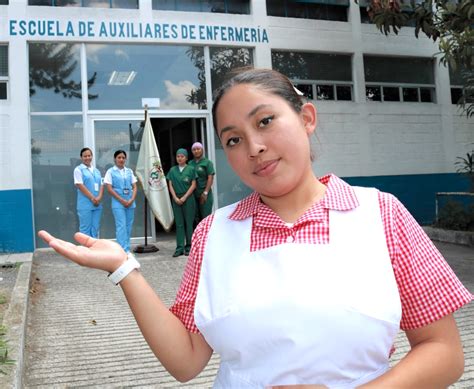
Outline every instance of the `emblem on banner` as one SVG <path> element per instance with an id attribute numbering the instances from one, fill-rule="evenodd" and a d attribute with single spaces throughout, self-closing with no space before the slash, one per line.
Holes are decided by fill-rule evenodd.
<path id="1" fill-rule="evenodd" d="M 155 158 L 151 158 L 152 162 L 152 169 L 151 169 L 149 174 L 148 183 L 150 187 L 150 190 L 161 190 L 165 189 L 166 185 L 165 177 L 163 171 L 160 160 L 156 160 Z"/>

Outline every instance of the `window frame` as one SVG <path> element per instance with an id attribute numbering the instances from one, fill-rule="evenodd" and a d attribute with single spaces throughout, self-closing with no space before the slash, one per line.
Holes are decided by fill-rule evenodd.
<path id="1" fill-rule="evenodd" d="M 408 103 L 429 103 L 436 104 L 436 89 L 434 84 L 426 84 L 404 83 L 375 82 L 365 82 L 366 96 L 366 102 L 379 102 Z M 399 100 L 396 101 L 392 100 L 384 100 L 383 88 L 397 88 L 399 92 Z M 367 87 L 376 87 L 380 88 L 380 100 L 371 100 L 367 98 Z M 417 101 L 405 100 L 403 98 L 403 89 L 417 89 Z M 432 101 L 421 101 L 421 89 L 430 89 L 431 91 Z"/>
<path id="2" fill-rule="evenodd" d="M 9 45 L 5 43 L 0 43 L 0 46 L 5 47 L 6 47 L 7 73 L 7 75 L 5 76 L 0 75 L 0 84 L 4 84 L 6 89 L 6 95 L 5 99 L 0 99 L 0 101 L 8 101 L 10 96 L 9 89 L 9 69 L 10 71 L 9 60 L 10 56 L 9 55 Z"/>

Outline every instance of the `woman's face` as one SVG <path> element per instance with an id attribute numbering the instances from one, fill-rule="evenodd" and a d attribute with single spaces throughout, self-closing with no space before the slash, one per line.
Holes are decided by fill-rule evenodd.
<path id="1" fill-rule="evenodd" d="M 178 154 L 176 155 L 176 159 L 177 163 L 181 166 L 183 166 L 185 165 L 187 161 L 187 157 L 183 154 Z"/>
<path id="2" fill-rule="evenodd" d="M 90 150 L 86 150 L 82 153 L 81 157 L 82 163 L 87 166 L 91 166 L 92 158 L 92 153 Z"/>
<path id="3" fill-rule="evenodd" d="M 124 168 L 125 166 L 126 161 L 126 157 L 122 152 L 115 157 L 115 163 L 118 168 Z"/>
<path id="4" fill-rule="evenodd" d="M 203 148 L 199 147 L 194 147 L 196 148 L 192 148 L 192 152 L 195 159 L 200 159 L 203 155 Z"/>
<path id="5" fill-rule="evenodd" d="M 314 132 L 316 125 L 316 110 L 312 104 L 304 104 L 300 113 L 295 112 L 283 98 L 260 89 L 259 87 L 247 84 L 241 84 L 233 87 L 223 96 L 219 104 L 216 115 L 218 127 L 218 134 L 230 165 L 244 183 L 262 195 L 272 197 L 284 196 L 297 188 L 312 172 L 309 136 Z"/>

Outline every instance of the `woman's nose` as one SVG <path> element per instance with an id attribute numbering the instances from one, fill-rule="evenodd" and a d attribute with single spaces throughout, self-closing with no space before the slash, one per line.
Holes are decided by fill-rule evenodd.
<path id="1" fill-rule="evenodd" d="M 254 139 L 250 142 L 249 149 L 249 158 L 253 158 L 258 157 L 258 156 L 266 151 L 266 145 L 259 139 Z"/>

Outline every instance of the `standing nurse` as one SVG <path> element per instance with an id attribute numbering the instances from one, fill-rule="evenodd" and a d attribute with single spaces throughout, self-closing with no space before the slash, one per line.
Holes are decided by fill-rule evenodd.
<path id="1" fill-rule="evenodd" d="M 98 169 L 92 167 L 92 159 L 93 155 L 90 148 L 83 148 L 80 152 L 82 163 L 74 169 L 74 183 L 77 188 L 77 211 L 79 219 L 79 231 L 94 238 L 98 238 L 100 227 L 100 220 L 102 212 L 102 206 L 101 202 L 103 195 L 103 188 L 101 175 Z"/>
<path id="2" fill-rule="evenodd" d="M 167 178 L 169 185 L 169 190 L 173 200 L 172 205 L 176 226 L 176 249 L 173 258 L 184 254 L 188 255 L 191 248 L 191 241 L 193 230 L 193 225 L 196 212 L 196 208 L 193 193 L 196 187 L 196 174 L 195 169 L 191 166 L 187 165 L 188 154 L 186 149 L 181 148 L 176 151 L 176 160 L 178 165 L 173 166 L 167 174 Z"/>
<path id="3" fill-rule="evenodd" d="M 212 213 L 213 202 L 213 198 L 211 190 L 215 173 L 214 167 L 212 161 L 204 157 L 203 145 L 199 142 L 195 142 L 192 146 L 192 151 L 194 159 L 190 161 L 189 165 L 195 168 L 197 176 L 197 187 L 194 194 L 197 204 L 197 223 Z"/>
<path id="4" fill-rule="evenodd" d="M 112 198 L 111 206 L 115 221 L 116 233 L 116 239 L 125 252 L 130 253 L 130 240 L 134 217 L 134 211 L 136 206 L 135 201 L 137 190 L 136 184 L 137 180 L 133 173 L 133 171 L 125 166 L 127 155 L 124 150 L 117 150 L 114 154 L 114 159 L 115 165 L 106 172 L 104 182 L 107 186 L 107 190 L 111 194 Z"/>

